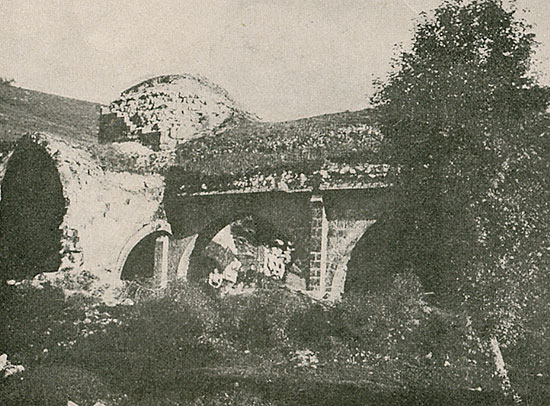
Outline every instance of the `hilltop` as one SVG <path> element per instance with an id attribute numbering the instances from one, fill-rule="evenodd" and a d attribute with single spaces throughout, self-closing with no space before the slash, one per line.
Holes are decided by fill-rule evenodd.
<path id="1" fill-rule="evenodd" d="M 70 138 L 92 139 L 97 137 L 99 113 L 100 104 L 30 90 L 8 85 L 0 85 L 0 142 L 12 142 L 29 132 L 49 132 Z"/>

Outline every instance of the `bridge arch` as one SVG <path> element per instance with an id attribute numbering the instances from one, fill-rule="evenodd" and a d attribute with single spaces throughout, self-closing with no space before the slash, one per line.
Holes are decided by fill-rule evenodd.
<path id="1" fill-rule="evenodd" d="M 201 280 L 205 275 L 202 274 L 209 265 L 214 266 L 216 261 L 209 261 L 209 257 L 205 256 L 205 251 L 211 247 L 211 242 L 225 229 L 236 225 L 239 220 L 245 222 L 241 237 L 248 241 L 252 245 L 258 247 L 271 245 L 275 240 L 279 239 L 285 242 L 295 242 L 289 238 L 287 234 L 281 231 L 268 220 L 258 214 L 247 211 L 241 211 L 218 217 L 212 221 L 197 234 L 194 237 L 194 244 L 189 244 L 184 254 L 180 260 L 180 265 L 178 270 L 178 274 L 183 271 L 179 268 L 183 268 L 188 263 L 188 269 L 186 275 L 187 279 L 191 281 Z M 242 259 L 246 255 L 251 263 L 256 263 L 258 253 L 246 253 L 240 252 L 239 246 L 234 246 L 230 250 L 229 245 L 234 244 L 233 236 L 232 234 L 231 241 L 227 241 L 228 246 L 224 247 L 227 254 L 226 261 L 233 257 Z M 246 227 L 250 227 L 251 233 L 247 235 Z M 230 229 L 225 232 L 231 233 Z"/>
<path id="2" fill-rule="evenodd" d="M 42 272 L 52 272 L 57 271 L 62 261 L 62 233 L 61 226 L 67 210 L 67 202 L 62 182 L 62 175 L 59 171 L 55 161 L 45 147 L 36 143 L 29 137 L 24 137 L 20 141 L 7 162 L 1 187 L 0 214 L 0 266 L 3 270 L 5 279 L 18 279 L 32 277 Z"/>
<path id="3" fill-rule="evenodd" d="M 148 224 L 143 227 L 126 240 L 118 256 L 115 269 L 115 274 L 118 279 L 124 279 L 125 267 L 130 256 L 135 249 L 139 247 L 140 243 L 145 242 L 151 243 L 146 239 L 155 237 L 162 235 L 172 235 L 171 225 L 166 220 L 158 220 Z"/>
<path id="4" fill-rule="evenodd" d="M 393 263 L 395 259 L 396 252 L 395 247 L 399 242 L 392 239 L 396 235 L 389 232 L 390 228 L 394 227 L 393 220 L 393 216 L 386 214 L 378 219 L 362 236 L 357 242 L 346 261 L 348 271 L 345 286 L 345 291 L 376 291 L 380 289 L 385 289 L 385 285 L 392 281 L 392 275 L 395 271 Z"/>

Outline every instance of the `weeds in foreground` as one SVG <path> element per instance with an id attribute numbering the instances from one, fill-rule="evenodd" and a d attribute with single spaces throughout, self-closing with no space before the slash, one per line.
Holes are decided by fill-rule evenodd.
<path id="1" fill-rule="evenodd" d="M 11 361 L 25 365 L 25 371 L 0 382 L 0 396 L 8 405 L 31 404 L 65 404 L 69 399 L 80 405 L 92 405 L 100 399 L 107 405 L 154 404 L 240 404 L 292 404 L 289 391 L 293 391 L 297 402 L 312 395 L 305 389 L 324 381 L 318 395 L 334 397 L 353 381 L 352 396 L 382 396 L 381 388 L 391 388 L 390 393 L 428 393 L 435 391 L 480 396 L 495 390 L 483 356 L 474 352 L 462 316 L 448 314 L 430 306 L 424 301 L 421 287 L 413 276 L 397 275 L 390 291 L 365 296 L 351 295 L 338 304 L 329 306 L 283 289 L 261 290 L 252 295 L 217 298 L 191 285 L 173 286 L 164 298 L 143 299 L 130 306 L 108 307 L 76 296 L 66 299 L 60 290 L 47 285 L 40 289 L 25 286 L 2 288 L 1 352 L 8 353 Z M 385 398 L 371 398 L 383 401 L 392 401 Z"/>

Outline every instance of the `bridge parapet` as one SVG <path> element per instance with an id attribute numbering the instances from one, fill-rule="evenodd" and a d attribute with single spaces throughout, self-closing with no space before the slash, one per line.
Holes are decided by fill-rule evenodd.
<path id="1" fill-rule="evenodd" d="M 310 171 L 303 171 L 283 170 L 278 172 L 265 174 L 261 173 L 233 178 L 228 177 L 215 179 L 197 176 L 181 180 L 177 188 L 176 195 L 181 196 L 193 196 L 227 194 L 273 192 L 277 191 L 284 192 L 309 192 L 317 190 L 322 191 L 348 189 L 370 189 L 387 187 L 391 185 L 391 173 L 390 166 L 386 164 L 349 164 L 327 163 L 320 168 Z"/>

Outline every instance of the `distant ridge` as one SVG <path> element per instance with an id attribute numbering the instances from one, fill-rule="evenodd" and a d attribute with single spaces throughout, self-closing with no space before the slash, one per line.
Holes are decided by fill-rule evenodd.
<path id="1" fill-rule="evenodd" d="M 70 138 L 78 138 L 82 140 L 89 140 L 97 137 L 99 112 L 100 104 L 40 92 L 7 85 L 0 85 L 0 142 L 13 142 L 26 133 L 39 131 L 50 132 Z"/>

